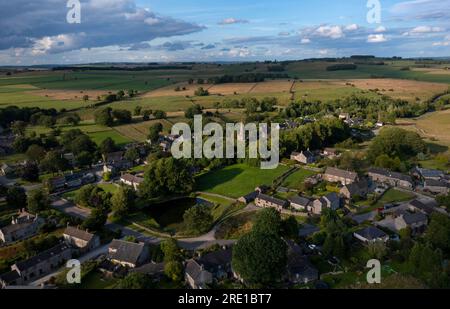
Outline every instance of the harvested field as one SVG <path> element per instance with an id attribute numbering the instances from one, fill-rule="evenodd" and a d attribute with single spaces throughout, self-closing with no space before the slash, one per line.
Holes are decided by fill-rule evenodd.
<path id="1" fill-rule="evenodd" d="M 250 92 L 258 84 L 254 83 L 229 83 L 225 84 L 213 85 L 210 89 L 209 87 L 209 92 L 212 94 L 233 95 L 234 94 L 246 94 Z"/>
<path id="2" fill-rule="evenodd" d="M 401 99 L 415 101 L 416 97 L 425 100 L 429 99 L 434 95 L 448 90 L 449 86 L 448 84 L 439 83 L 423 82 L 409 80 L 389 79 L 362 79 L 358 80 L 350 80 L 346 82 L 354 84 L 357 88 L 365 90 L 375 89 L 379 89 L 379 92 L 383 94 L 397 99 Z M 341 83 L 345 85 L 345 82 Z"/>
<path id="3" fill-rule="evenodd" d="M 266 81 L 261 83 L 257 83 L 255 87 L 249 92 L 251 93 L 275 93 L 286 92 L 290 92 L 291 88 L 294 83 L 294 81 L 282 80 L 275 80 L 271 81 Z"/>
<path id="4" fill-rule="evenodd" d="M 145 98 L 154 98 L 172 96 L 195 96 L 195 91 L 200 87 L 202 87 L 209 90 L 212 86 L 207 84 L 202 85 L 194 84 L 183 83 L 179 83 L 179 84 L 167 86 L 147 93 L 146 93 L 140 97 Z M 178 87 L 182 88 L 181 89 L 185 88 L 185 90 L 176 91 L 177 86 Z"/>
<path id="5" fill-rule="evenodd" d="M 416 119 L 401 119 L 397 120 L 397 124 L 401 126 L 406 129 L 414 130 L 424 137 L 430 139 L 439 141 L 442 145 L 450 145 L 450 134 L 447 132 L 450 132 L 450 110 L 445 110 L 428 114 L 420 118 Z"/>
<path id="6" fill-rule="evenodd" d="M 164 132 L 168 132 L 172 125 L 169 121 L 165 120 L 152 120 L 143 122 L 125 125 L 114 127 L 114 129 L 122 135 L 132 140 L 142 142 L 146 141 L 149 129 L 153 124 L 160 123 L 163 125 Z"/>

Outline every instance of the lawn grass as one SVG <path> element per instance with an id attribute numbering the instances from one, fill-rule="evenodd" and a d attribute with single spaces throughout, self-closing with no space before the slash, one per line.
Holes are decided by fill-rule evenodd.
<path id="1" fill-rule="evenodd" d="M 256 167 L 251 167 L 245 164 L 237 164 L 202 175 L 197 178 L 196 190 L 198 191 L 218 194 L 234 198 L 238 198 L 252 192 L 257 187 L 261 185 L 271 185 L 273 181 L 287 171 L 290 168 L 280 165 L 277 169 L 269 170 L 262 170 Z"/>
<path id="2" fill-rule="evenodd" d="M 292 174 L 288 177 L 285 180 L 282 184 L 283 187 L 286 187 L 292 189 L 298 189 L 299 187 L 304 181 L 307 178 L 317 174 L 317 173 L 310 170 L 303 169 L 299 169 L 299 170 Z"/>
<path id="3" fill-rule="evenodd" d="M 81 283 L 81 289 L 110 289 L 114 288 L 117 284 L 119 280 L 114 278 L 105 278 L 103 274 L 98 271 L 91 271 L 87 276 L 83 277 L 83 279 Z"/>
<path id="4" fill-rule="evenodd" d="M 357 204 L 360 209 L 357 213 L 362 214 L 367 213 L 375 210 L 379 208 L 383 208 L 385 204 L 407 201 L 413 199 L 415 195 L 411 193 L 400 191 L 394 188 L 390 188 L 376 203 L 373 204 L 368 201 L 362 201 Z"/>
<path id="5" fill-rule="evenodd" d="M 386 204 L 397 202 L 407 201 L 414 198 L 414 194 L 401 191 L 392 188 L 388 190 L 376 204 L 377 207 L 382 207 Z"/>

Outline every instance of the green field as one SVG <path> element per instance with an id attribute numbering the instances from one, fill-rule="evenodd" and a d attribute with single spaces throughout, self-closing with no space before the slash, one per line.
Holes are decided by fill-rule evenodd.
<path id="1" fill-rule="evenodd" d="M 83 121 L 77 126 L 61 126 L 57 127 L 63 132 L 75 129 L 79 129 L 90 137 L 95 143 L 99 144 L 109 137 L 113 139 L 117 145 L 122 146 L 127 144 L 133 141 L 133 140 L 121 134 L 117 131 L 111 128 L 97 125 L 91 121 Z M 50 133 L 53 130 L 50 128 L 39 126 L 35 126 L 29 127 L 27 129 L 28 134 L 34 131 L 37 135 Z"/>
<path id="2" fill-rule="evenodd" d="M 305 179 L 316 174 L 315 172 L 308 170 L 304 169 L 300 169 L 286 178 L 282 185 L 283 186 L 292 189 L 298 189 L 300 185 L 304 182 Z"/>
<path id="3" fill-rule="evenodd" d="M 238 198 L 251 192 L 258 186 L 266 184 L 267 185 L 271 185 L 273 181 L 287 171 L 289 168 L 285 166 L 280 166 L 276 169 L 272 170 L 263 170 L 254 167 L 250 167 L 245 164 L 237 164 L 200 176 L 197 180 L 196 190 L 199 191 L 213 193 L 231 197 Z"/>
<path id="4" fill-rule="evenodd" d="M 81 100 L 58 100 L 50 98 L 43 96 L 34 95 L 28 92 L 31 90 L 37 90 L 32 88 L 28 88 L 0 87 L 0 108 L 14 105 L 20 107 L 39 107 L 45 109 L 54 108 L 58 110 L 65 108 L 66 109 L 73 109 L 83 107 L 89 104 Z"/>

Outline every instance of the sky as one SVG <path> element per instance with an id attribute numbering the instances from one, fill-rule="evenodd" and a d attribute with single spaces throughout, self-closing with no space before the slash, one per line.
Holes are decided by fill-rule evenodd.
<path id="1" fill-rule="evenodd" d="M 70 64 L 104 62 L 146 62 L 287 60 L 326 57 L 340 57 L 358 54 L 368 54 L 380 56 L 425 57 L 450 57 L 450 0 L 340 0 L 336 1 L 322 0 L 144 0 L 0 0 L 0 65 Z M 80 14 L 70 15 L 79 18 L 80 23 L 67 22 L 68 11 L 78 13 L 72 10 L 72 3 L 80 3 Z"/>

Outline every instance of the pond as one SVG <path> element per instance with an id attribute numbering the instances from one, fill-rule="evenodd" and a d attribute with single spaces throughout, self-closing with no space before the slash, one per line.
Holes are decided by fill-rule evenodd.
<path id="1" fill-rule="evenodd" d="M 209 205 L 211 204 L 206 201 L 200 199 L 194 198 L 183 198 L 175 200 L 152 205 L 144 209 L 143 211 L 154 219 L 159 224 L 162 229 L 171 229 L 176 228 L 183 223 L 183 216 L 186 211 L 191 208 L 198 204 Z"/>

